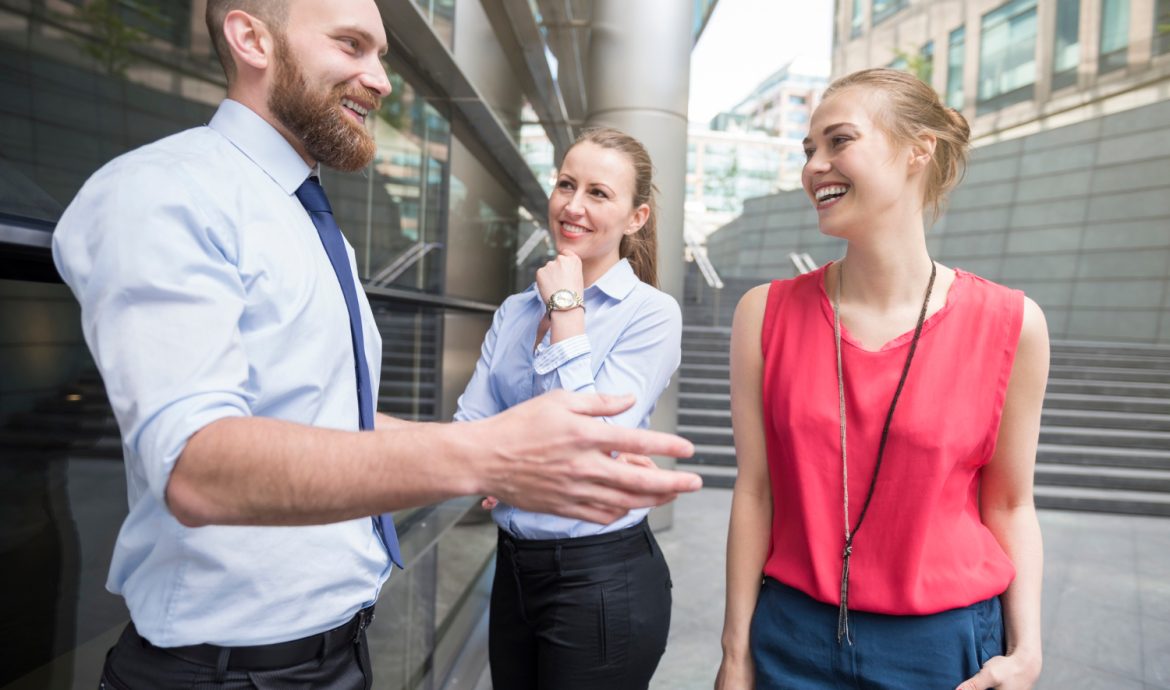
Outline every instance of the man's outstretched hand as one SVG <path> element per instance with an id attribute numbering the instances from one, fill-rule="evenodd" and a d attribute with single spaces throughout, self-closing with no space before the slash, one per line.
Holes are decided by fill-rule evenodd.
<path id="1" fill-rule="evenodd" d="M 608 524 L 635 508 L 663 505 L 681 494 L 701 489 L 701 477 L 692 473 L 659 469 L 647 459 L 635 456 L 661 455 L 682 458 L 693 455 L 693 445 L 681 437 L 660 432 L 619 427 L 594 418 L 619 414 L 633 404 L 634 397 L 554 391 L 513 407 L 494 417 L 466 424 L 465 442 L 473 443 L 484 461 L 477 464 L 481 487 L 479 492 L 525 510 L 554 514 Z"/>

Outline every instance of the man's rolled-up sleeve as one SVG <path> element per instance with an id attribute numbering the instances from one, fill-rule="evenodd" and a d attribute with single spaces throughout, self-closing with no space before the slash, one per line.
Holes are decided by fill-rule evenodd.
<path id="1" fill-rule="evenodd" d="M 84 335 L 101 374 L 127 448 L 131 472 L 140 472 L 152 493 L 162 500 L 175 463 L 192 434 L 217 419 L 250 415 L 253 401 L 247 389 L 249 370 L 239 327 L 247 296 L 237 268 L 237 242 L 230 219 L 217 217 L 214 205 L 200 199 L 178 171 L 149 165 L 127 166 L 114 163 L 88 182 L 60 221 L 53 242 L 54 262 L 80 302 Z"/>

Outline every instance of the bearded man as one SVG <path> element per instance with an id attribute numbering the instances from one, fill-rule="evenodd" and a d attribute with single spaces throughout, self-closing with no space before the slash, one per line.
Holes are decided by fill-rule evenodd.
<path id="1" fill-rule="evenodd" d="M 375 413 L 382 342 L 357 279 L 352 250 L 341 235 L 317 176 L 320 165 L 351 171 L 370 165 L 376 147 L 365 124 L 391 89 L 381 59 L 387 38 L 375 0 L 207 0 L 208 27 L 228 79 L 228 94 L 208 125 L 182 132 L 117 158 L 95 173 L 65 212 L 53 237 L 54 262 L 81 304 L 84 336 L 102 375 L 123 437 L 130 511 L 117 539 L 107 586 L 126 600 L 132 620 L 108 656 L 101 683 L 107 688 L 234 687 L 370 688 L 372 679 L 364 632 L 380 589 L 401 557 L 389 511 L 464 495 L 489 494 L 528 510 L 609 522 L 635 507 L 657 505 L 699 487 L 698 476 L 613 462 L 611 450 L 685 456 L 692 447 L 678 437 L 611 426 L 592 417 L 619 413 L 633 402 L 626 398 L 551 393 L 487 420 L 446 425 L 410 423 Z"/>

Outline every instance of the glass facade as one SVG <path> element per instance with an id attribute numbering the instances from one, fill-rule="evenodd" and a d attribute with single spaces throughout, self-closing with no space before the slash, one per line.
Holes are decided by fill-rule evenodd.
<path id="1" fill-rule="evenodd" d="M 121 441 L 98 374 L 82 338 L 78 308 L 68 289 L 57 281 L 48 258 L 47 238 L 64 207 L 95 169 L 123 152 L 208 121 L 225 92 L 223 76 L 190 0 L 155 4 L 128 0 L 26 0 L 0 4 L 0 564 L 0 595 L 6 623 L 0 627 L 0 687 L 94 687 L 105 652 L 127 621 L 125 606 L 104 587 L 113 544 L 127 507 Z M 336 217 L 355 250 L 358 267 L 384 341 L 379 409 L 396 416 L 421 420 L 445 419 L 470 370 L 464 341 L 477 344 L 490 323 L 490 306 L 508 293 L 526 270 L 512 261 L 521 227 L 515 198 L 465 153 L 452 131 L 450 114 L 420 96 L 413 85 L 391 74 L 394 90 L 374 119 L 377 157 L 368 169 L 353 175 L 324 171 Z M 369 632 L 379 688 L 417 688 L 441 684 L 486 605 L 488 572 L 494 550 L 494 527 L 472 499 L 461 499 L 396 514 L 408 569 L 393 575 L 378 606 L 396 614 L 380 615 Z M 450 46 L 454 28 L 454 0 L 417 0 L 437 34 Z M 457 237 L 461 253 L 477 257 L 476 271 L 451 276 L 451 237 Z"/>
<path id="2" fill-rule="evenodd" d="M 1053 90 L 1074 84 L 1077 80 L 1077 69 L 1080 58 L 1079 30 L 1080 26 L 1080 0 L 1057 0 L 1056 21 L 1054 36 L 1052 86 Z"/>
<path id="3" fill-rule="evenodd" d="M 1019 102 L 1030 100 L 1033 96 L 1036 77 L 1036 0 L 1013 0 L 984 15 L 981 23 L 982 27 L 977 102 L 977 112 L 982 114 Z"/>
<path id="4" fill-rule="evenodd" d="M 1098 71 L 1103 73 L 1126 67 L 1129 42 L 1129 0 L 1102 0 L 1101 12 L 1099 62 Z"/>
<path id="5" fill-rule="evenodd" d="M 1153 52 L 1159 54 L 1170 52 L 1170 0 L 1157 0 L 1155 6 Z"/>
<path id="6" fill-rule="evenodd" d="M 965 31 L 965 27 L 961 26 L 949 33 L 948 42 L 947 75 L 945 101 L 948 106 L 957 110 L 963 110 L 964 104 Z"/>
<path id="7" fill-rule="evenodd" d="M 850 24 L 850 37 L 853 38 L 860 36 L 863 30 L 863 4 L 864 0 L 852 0 L 852 4 Z"/>
<path id="8" fill-rule="evenodd" d="M 873 0 L 871 21 L 872 25 L 876 25 L 892 16 L 909 5 L 909 0 Z"/>

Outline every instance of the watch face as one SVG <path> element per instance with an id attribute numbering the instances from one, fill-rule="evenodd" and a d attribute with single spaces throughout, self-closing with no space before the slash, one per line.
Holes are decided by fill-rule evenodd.
<path id="1" fill-rule="evenodd" d="M 570 290 L 558 290 L 551 295 L 551 300 L 554 306 L 559 309 L 566 309 L 573 306 L 576 301 L 575 296 Z"/>

